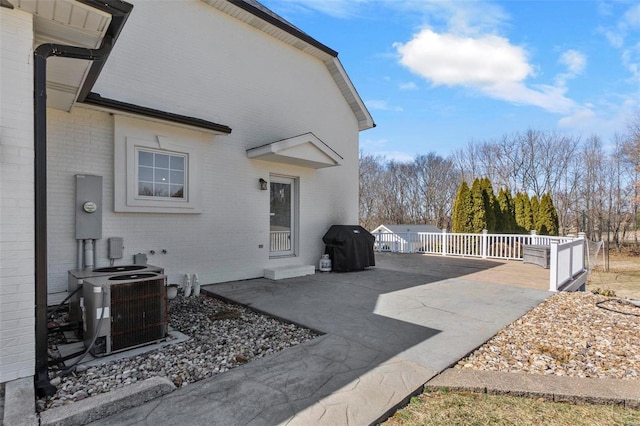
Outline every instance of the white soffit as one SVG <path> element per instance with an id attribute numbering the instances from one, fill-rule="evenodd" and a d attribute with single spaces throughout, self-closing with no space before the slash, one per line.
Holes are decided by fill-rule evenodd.
<path id="1" fill-rule="evenodd" d="M 316 169 L 337 166 L 339 166 L 343 158 L 326 144 L 312 133 L 305 133 L 305 134 L 263 145 L 247 150 L 247 154 L 248 158 L 258 159 L 268 161 L 293 165 Z"/>
<path id="2" fill-rule="evenodd" d="M 52 43 L 83 47 L 95 49 L 99 48 L 112 18 L 110 14 L 72 0 L 11 0 L 14 7 L 34 15 L 34 24 L 35 36 L 34 49 L 41 44 Z M 92 62 L 88 61 L 53 57 L 47 61 L 47 107 L 69 111 L 73 105 L 80 90 L 83 85 Z"/>

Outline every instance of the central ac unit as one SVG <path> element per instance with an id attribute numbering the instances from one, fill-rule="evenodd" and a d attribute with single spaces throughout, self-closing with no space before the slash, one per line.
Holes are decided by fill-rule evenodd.
<path id="1" fill-rule="evenodd" d="M 84 344 L 95 355 L 104 355 L 138 346 L 149 344 L 166 338 L 168 333 L 168 319 L 166 285 L 166 276 L 155 273 L 136 273 L 123 275 L 96 277 L 85 279 L 83 286 L 84 305 L 82 312 L 84 327 Z"/>

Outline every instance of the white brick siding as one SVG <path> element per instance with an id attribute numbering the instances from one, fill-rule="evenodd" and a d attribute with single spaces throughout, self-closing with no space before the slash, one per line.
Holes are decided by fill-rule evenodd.
<path id="1" fill-rule="evenodd" d="M 204 150 L 203 214 L 113 213 L 113 118 L 108 114 L 77 107 L 70 113 L 49 110 L 49 287 L 51 292 L 66 290 L 66 269 L 74 269 L 76 246 L 74 239 L 74 173 L 103 175 L 103 238 L 97 242 L 98 265 L 107 265 L 107 237 L 124 237 L 125 257 L 120 263 L 129 263 L 136 252 L 147 253 L 149 263 L 165 267 L 172 281 L 179 281 L 184 272 L 199 273 L 202 284 L 262 276 L 264 267 L 291 264 L 317 264 L 323 249 L 321 237 L 332 223 L 358 224 L 358 141 L 357 120 L 322 62 L 274 39 L 198 1 L 153 3 L 134 1 L 135 7 L 94 89 L 104 97 L 214 121 L 232 127 L 232 135 L 211 137 Z M 269 259 L 269 191 L 259 191 L 258 178 L 268 179 L 270 172 L 300 178 L 300 250 L 297 258 Z M 345 158 L 342 166 L 318 170 L 247 159 L 246 149 L 311 131 Z M 187 131 L 140 120 L 141 127 L 136 136 L 154 140 L 157 135 L 178 138 Z"/>
<path id="2" fill-rule="evenodd" d="M 124 237 L 124 258 L 117 264 L 131 263 L 134 253 L 147 253 L 149 263 L 165 267 L 171 282 L 178 282 L 184 273 L 198 273 L 203 284 L 262 276 L 265 266 L 317 264 L 324 247 L 321 238 L 331 224 L 358 224 L 358 122 L 324 63 L 197 0 L 157 2 L 134 0 L 134 8 L 94 88 L 104 97 L 229 125 L 234 131 L 225 137 L 206 134 L 203 150 L 202 214 L 114 213 L 114 144 L 120 143 L 113 115 L 78 104 L 69 112 L 48 109 L 48 284 L 50 294 L 67 290 L 67 271 L 76 267 L 75 214 L 75 174 L 91 174 L 103 176 L 103 238 L 96 243 L 97 266 L 107 266 L 107 238 Z M 0 7 L 1 64 L 0 147 L 0 382 L 33 375 L 35 362 L 33 180 L 33 23 L 30 15 Z M 269 259 L 269 191 L 259 190 L 258 179 L 269 179 L 270 173 L 298 178 L 300 216 L 299 249 L 297 257 Z M 248 159 L 246 149 L 309 132 L 313 133 L 343 157 L 342 166 L 319 170 Z M 126 131 L 153 140 L 159 135 L 176 139 L 192 137 L 190 131 L 166 124 L 134 119 Z"/>
<path id="3" fill-rule="evenodd" d="M 35 302 L 34 256 L 33 143 L 33 22 L 30 14 L 0 7 L 0 98 L 0 383 L 33 375 L 35 364 L 34 306 Z"/>

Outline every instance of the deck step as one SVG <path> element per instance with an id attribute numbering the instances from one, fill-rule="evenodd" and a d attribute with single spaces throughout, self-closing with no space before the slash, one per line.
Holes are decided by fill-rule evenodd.
<path id="1" fill-rule="evenodd" d="M 315 265 L 296 265 L 294 266 L 284 266 L 268 268 L 264 268 L 264 277 L 268 279 L 275 280 L 311 275 L 315 274 Z"/>

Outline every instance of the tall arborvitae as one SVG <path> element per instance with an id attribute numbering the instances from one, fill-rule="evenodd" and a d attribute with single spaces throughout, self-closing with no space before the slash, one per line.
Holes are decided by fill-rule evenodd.
<path id="1" fill-rule="evenodd" d="M 465 233 L 472 232 L 471 223 L 471 211 L 472 213 L 471 195 L 470 190 L 466 181 L 462 181 L 457 193 L 456 199 L 454 203 L 452 217 L 452 232 Z"/>
<path id="2" fill-rule="evenodd" d="M 515 214 L 516 224 L 519 232 L 528 232 L 534 228 L 534 226 L 530 199 L 526 193 L 517 193 L 515 199 Z"/>
<path id="3" fill-rule="evenodd" d="M 501 188 L 498 195 L 496 204 L 498 205 L 500 213 L 500 224 L 498 228 L 498 232 L 507 233 L 513 233 L 517 232 L 516 215 L 516 211 L 514 206 L 514 202 L 511 197 L 510 191 L 507 189 Z"/>
<path id="4" fill-rule="evenodd" d="M 495 210 L 496 201 L 491 182 L 490 182 L 489 178 L 485 177 L 480 180 L 480 184 L 482 189 L 485 213 L 486 227 L 483 229 L 487 229 L 491 233 L 496 232 L 497 226 L 497 220 Z"/>
<path id="5" fill-rule="evenodd" d="M 534 195 L 530 200 L 531 213 L 532 217 L 532 227 L 529 229 L 534 229 L 538 230 L 537 226 L 538 220 L 538 216 L 540 205 L 540 200 L 537 195 Z"/>
<path id="6" fill-rule="evenodd" d="M 472 233 L 480 233 L 482 230 L 487 229 L 487 216 L 485 200 L 485 196 L 480 179 L 476 178 L 473 183 L 471 189 L 471 200 L 472 210 L 471 221 Z"/>
<path id="7" fill-rule="evenodd" d="M 524 225 L 524 205 L 521 192 L 517 192 L 514 198 L 515 222 L 516 222 L 517 232 L 525 232 Z"/>
<path id="8" fill-rule="evenodd" d="M 536 228 L 541 235 L 558 235 L 559 230 L 557 213 L 552 201 L 550 194 L 546 193 L 541 198 L 537 217 Z"/>

